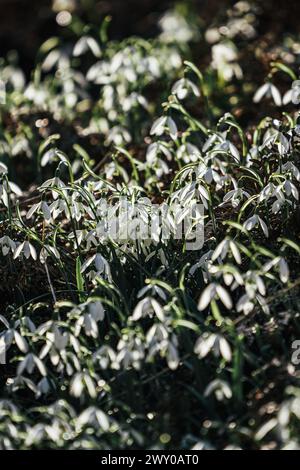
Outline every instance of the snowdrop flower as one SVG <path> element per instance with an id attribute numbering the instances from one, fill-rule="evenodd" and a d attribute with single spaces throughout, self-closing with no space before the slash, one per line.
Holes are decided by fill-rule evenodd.
<path id="1" fill-rule="evenodd" d="M 42 201 L 38 203 L 33 205 L 29 210 L 27 213 L 26 218 L 29 219 L 37 212 L 39 211 L 42 213 L 45 220 L 48 221 L 51 219 L 51 213 L 50 209 L 48 205 L 45 201 Z"/>
<path id="2" fill-rule="evenodd" d="M 261 202 L 265 200 L 267 200 L 274 195 L 276 189 L 275 185 L 271 182 L 267 184 L 260 193 L 259 196 L 258 201 Z"/>
<path id="3" fill-rule="evenodd" d="M 92 300 L 87 303 L 87 308 L 88 306 L 89 313 L 95 321 L 103 321 L 103 320 L 105 316 L 105 310 L 100 300 Z"/>
<path id="4" fill-rule="evenodd" d="M 54 345 L 57 351 L 61 351 L 65 350 L 69 342 L 69 338 L 70 336 L 66 331 L 62 331 L 61 328 L 57 327 L 58 326 L 54 324 L 53 333 L 49 333 L 49 335 L 47 338 L 49 342 L 49 343 Z M 39 356 L 41 359 L 45 357 L 46 353 L 45 348 L 40 354 Z M 51 338 L 51 342 L 49 341 Z"/>
<path id="5" fill-rule="evenodd" d="M 178 149 L 176 153 L 178 158 L 181 159 L 187 164 L 191 162 L 198 162 L 201 157 L 201 153 L 199 149 L 194 145 L 190 143 L 186 143 L 181 145 Z"/>
<path id="6" fill-rule="evenodd" d="M 230 399 L 232 396 L 232 392 L 230 387 L 227 382 L 217 379 L 216 379 L 210 383 L 206 388 L 204 392 L 205 397 L 209 396 L 213 393 L 214 393 L 216 398 L 218 401 L 222 401 L 225 399 Z"/>
<path id="7" fill-rule="evenodd" d="M 86 390 L 91 398 L 96 398 L 97 396 L 97 392 L 95 383 L 92 377 L 88 373 L 84 372 L 78 372 L 74 377 L 71 382 L 70 385 L 70 394 L 77 398 L 80 398 L 84 390 Z"/>
<path id="8" fill-rule="evenodd" d="M 47 395 L 50 391 L 52 387 L 52 389 L 54 388 L 53 383 L 48 377 L 43 377 L 37 384 L 37 392 L 36 396 L 38 397 L 42 395 Z"/>
<path id="9" fill-rule="evenodd" d="M 278 124 L 275 119 L 273 122 L 274 128 L 268 129 L 264 136 L 263 142 L 259 149 L 262 150 L 267 147 L 267 148 L 271 149 L 273 145 L 277 145 L 278 150 L 279 154 L 283 156 L 283 155 L 287 154 L 290 148 L 290 141 L 291 139 L 289 135 L 285 135 L 279 130 L 281 124 L 278 120 Z"/>
<path id="10" fill-rule="evenodd" d="M 238 301 L 236 305 L 236 309 L 238 313 L 242 312 L 245 314 L 243 315 L 248 315 L 254 308 L 255 305 L 252 298 L 247 294 L 243 294 Z"/>
<path id="11" fill-rule="evenodd" d="M 253 99 L 254 103 L 257 103 L 261 101 L 263 97 L 271 97 L 273 100 L 276 106 L 280 107 L 282 104 L 281 96 L 279 91 L 277 87 L 270 82 L 267 82 L 258 89 L 255 94 Z"/>
<path id="12" fill-rule="evenodd" d="M 157 160 L 158 155 L 161 153 L 168 159 L 166 160 L 170 160 L 172 159 L 172 155 L 166 143 L 162 142 L 155 142 L 153 143 L 152 143 L 148 146 L 146 156 L 146 160 L 149 165 L 153 165 Z"/>
<path id="13" fill-rule="evenodd" d="M 98 429 L 99 428 L 105 432 L 109 430 L 110 425 L 110 421 L 108 416 L 101 410 L 93 406 L 91 406 L 83 411 L 79 416 L 76 421 L 76 425 L 77 425 L 79 429 L 88 425 L 93 426 Z"/>
<path id="14" fill-rule="evenodd" d="M 32 154 L 32 153 L 28 140 L 24 138 L 20 137 L 15 137 L 13 141 L 11 150 L 11 154 L 15 157 L 23 153 L 25 153 L 28 158 L 31 158 Z"/>
<path id="15" fill-rule="evenodd" d="M 109 346 L 107 345 L 102 345 L 93 355 L 93 361 L 98 363 L 101 368 L 105 370 L 110 366 L 112 370 L 113 369 L 116 370 L 120 369 L 119 363 L 117 361 L 117 355 L 115 351 Z"/>
<path id="16" fill-rule="evenodd" d="M 165 127 L 167 120 L 167 116 L 161 116 L 155 120 L 150 130 L 150 135 L 157 135 L 159 136 L 163 134 L 165 129 Z"/>
<path id="17" fill-rule="evenodd" d="M 50 245 L 43 245 L 45 246 L 41 249 L 39 258 L 41 263 L 44 264 L 46 261 L 48 257 L 48 256 L 53 255 L 54 258 L 59 259 L 60 259 L 60 255 L 56 247 L 54 247 Z"/>
<path id="18" fill-rule="evenodd" d="M 128 130 L 124 127 L 118 125 L 111 128 L 108 135 L 106 140 L 106 144 L 110 144 L 113 143 L 117 146 L 121 146 L 125 143 L 127 143 L 131 142 L 132 138 Z"/>
<path id="19" fill-rule="evenodd" d="M 283 257 L 275 257 L 275 258 L 267 262 L 263 267 L 263 272 L 266 273 L 276 266 L 278 266 L 280 279 L 283 283 L 287 282 L 289 278 L 289 268 L 287 263 Z"/>
<path id="20" fill-rule="evenodd" d="M 287 201 L 281 191 L 277 191 L 276 196 L 277 200 L 273 202 L 272 207 L 271 209 L 273 214 L 277 214 L 282 208 L 284 206 L 285 202 L 290 202 L 288 201 Z"/>
<path id="21" fill-rule="evenodd" d="M 159 118 L 153 123 L 153 124 L 150 131 L 150 135 L 155 135 L 159 136 L 163 134 L 166 128 L 167 128 L 172 139 L 175 140 L 177 139 L 178 130 L 175 122 L 171 117 L 167 116 L 163 116 Z"/>
<path id="22" fill-rule="evenodd" d="M 111 282 L 112 279 L 110 267 L 108 262 L 101 254 L 97 253 L 90 258 L 86 261 L 83 264 L 81 268 L 81 273 L 84 273 L 87 269 L 89 267 L 92 265 L 94 266 L 96 270 L 90 271 L 89 276 L 92 280 L 93 279 L 98 276 L 100 277 L 103 276 L 105 277 Z"/>
<path id="23" fill-rule="evenodd" d="M 47 331 L 45 337 L 46 343 L 41 350 L 38 357 L 42 360 L 49 354 L 51 362 L 54 366 L 58 366 L 68 344 L 69 344 L 70 336 L 67 332 L 63 331 L 54 324 L 53 331 Z M 38 332 L 44 331 L 42 326 L 42 328 L 38 328 Z M 45 325 L 44 327 L 47 328 L 51 327 L 53 325 Z"/>
<path id="24" fill-rule="evenodd" d="M 144 342 L 139 336 L 138 338 L 132 330 L 127 336 L 127 334 L 122 337 L 118 343 L 117 348 L 118 351 L 116 360 L 124 369 L 128 369 L 131 366 L 136 369 L 140 369 L 141 363 L 145 356 L 145 347 Z"/>
<path id="25" fill-rule="evenodd" d="M 146 339 L 149 349 L 147 360 L 151 361 L 154 356 L 159 352 L 161 356 L 166 357 L 168 367 L 172 370 L 176 370 L 179 364 L 178 343 L 177 338 L 175 334 L 170 334 L 169 328 L 165 325 L 159 324 L 154 324 L 147 333 Z"/>
<path id="26" fill-rule="evenodd" d="M 279 153 L 280 155 L 284 155 L 287 154 L 290 148 L 290 142 L 286 136 L 282 133 L 280 131 L 279 136 L 279 140 L 277 144 Z"/>
<path id="27" fill-rule="evenodd" d="M 22 192 L 21 190 L 16 184 L 9 181 L 4 181 L 0 186 L 0 199 L 7 208 L 9 207 L 9 197 L 13 195 L 14 194 L 18 196 L 22 196 Z"/>
<path id="28" fill-rule="evenodd" d="M 97 338 L 99 333 L 98 331 L 98 327 L 97 322 L 90 313 L 84 313 L 77 321 L 75 327 L 75 336 L 79 337 L 82 327 L 84 327 L 85 334 L 92 337 L 96 339 Z"/>
<path id="29" fill-rule="evenodd" d="M 299 198 L 299 193 L 297 188 L 290 180 L 286 180 L 283 185 L 283 187 L 287 196 L 293 195 L 293 196 L 298 202 Z"/>
<path id="30" fill-rule="evenodd" d="M 241 188 L 236 187 L 235 189 L 231 190 L 224 196 L 223 200 L 225 203 L 230 201 L 233 207 L 237 208 L 246 197 L 247 200 L 250 196 L 250 194 L 246 191 Z"/>
<path id="31" fill-rule="evenodd" d="M 8 173 L 8 169 L 6 165 L 4 163 L 0 162 L 0 175 L 6 175 Z"/>
<path id="32" fill-rule="evenodd" d="M 19 186 L 14 183 L 10 181 L 8 181 L 8 186 L 11 192 L 15 194 L 16 196 L 21 197 L 23 194 L 22 190 L 19 187 Z"/>
<path id="33" fill-rule="evenodd" d="M 177 200 L 179 201 L 182 208 L 185 208 L 190 203 L 196 201 L 200 197 L 203 204 L 206 209 L 208 208 L 208 203 L 210 200 L 209 194 L 206 188 L 200 183 L 193 182 L 193 183 L 186 184 L 183 188 L 173 193 L 172 198 L 173 202 Z"/>
<path id="34" fill-rule="evenodd" d="M 43 438 L 48 438 L 47 433 L 45 428 L 45 424 L 39 423 L 29 428 L 28 434 L 27 434 L 25 442 L 26 442 L 26 445 L 31 446 L 34 444 L 37 444 L 42 441 Z"/>
<path id="35" fill-rule="evenodd" d="M 16 249 L 14 253 L 14 257 L 13 258 L 15 259 L 19 257 L 22 252 L 27 260 L 31 256 L 35 261 L 37 258 L 37 254 L 36 250 L 33 245 L 29 242 L 27 241 L 25 241 L 19 245 Z"/>
<path id="36" fill-rule="evenodd" d="M 90 36 L 82 36 L 77 42 L 74 47 L 73 51 L 73 55 L 76 57 L 81 55 L 90 49 L 94 55 L 95 57 L 99 58 L 101 55 L 101 50 L 98 44 L 95 39 Z"/>
<path id="37" fill-rule="evenodd" d="M 270 197 L 276 197 L 276 199 L 273 203 L 271 208 L 273 214 L 277 214 L 286 203 L 291 205 L 293 203 L 285 197 L 284 192 L 288 197 L 292 195 L 298 202 L 299 196 L 298 190 L 296 187 L 290 180 L 286 180 L 283 184 L 281 184 L 273 189 L 272 193 L 268 193 L 268 195 L 264 197 L 266 200 Z M 263 196 L 262 192 L 260 196 L 259 200 L 263 200 Z"/>
<path id="38" fill-rule="evenodd" d="M 167 174 L 166 175 L 170 172 L 170 169 L 167 162 L 160 158 L 156 157 L 156 158 L 152 160 L 152 163 L 148 158 L 147 165 L 149 169 L 150 167 L 152 172 L 154 170 L 156 176 L 159 180 L 163 175 Z M 150 181 L 152 180 L 151 178 Z"/>
<path id="39" fill-rule="evenodd" d="M 299 195 L 298 190 L 295 185 L 288 180 L 286 180 L 283 184 L 277 187 L 274 192 L 274 196 L 278 199 L 273 203 L 272 208 L 272 213 L 273 213 L 277 214 L 282 207 L 285 203 L 291 205 L 292 205 L 292 201 L 286 198 L 282 191 L 284 191 L 287 197 L 294 196 L 292 197 L 298 201 L 299 199 Z"/>
<path id="40" fill-rule="evenodd" d="M 199 184 L 196 185 L 197 190 L 197 194 L 199 195 L 202 202 L 205 208 L 208 209 L 208 203 L 210 200 L 209 194 L 205 187 L 203 185 Z"/>
<path id="41" fill-rule="evenodd" d="M 3 90 L 3 86 L 7 85 L 8 83 L 12 86 L 14 90 L 21 91 L 23 91 L 24 87 L 25 87 L 26 79 L 24 74 L 22 70 L 12 65 L 8 65 L 3 68 L 1 68 L 1 74 L 0 95 L 0 101 L 2 104 L 1 99 L 2 98 L 1 93 L 2 91 L 5 91 L 5 89 Z"/>
<path id="42" fill-rule="evenodd" d="M 246 316 L 254 309 L 255 303 L 259 305 L 262 309 L 265 314 L 269 315 L 270 311 L 269 307 L 264 297 L 266 293 L 266 288 L 264 282 L 261 277 L 255 272 L 248 272 L 250 278 L 245 282 L 246 293 L 239 300 L 236 306 L 237 311 L 239 312 L 243 311 Z"/>
<path id="43" fill-rule="evenodd" d="M 31 353 L 28 353 L 18 366 L 17 371 L 17 376 L 21 376 L 24 371 L 26 371 L 30 374 L 32 374 L 35 368 L 38 367 L 37 368 L 41 374 L 41 375 L 46 376 L 47 374 L 46 368 L 40 358 L 35 355 Z"/>
<path id="44" fill-rule="evenodd" d="M 291 89 L 290 89 L 284 94 L 283 99 L 283 105 L 286 105 L 290 103 L 291 102 L 294 104 L 299 104 L 300 100 L 300 81 L 298 80 L 297 80 L 293 82 L 292 87 Z"/>
<path id="45" fill-rule="evenodd" d="M 6 332 L 1 332 L 0 337 L 0 349 L 1 353 L 8 350 L 13 343 L 14 342 L 20 351 L 24 353 L 24 354 L 28 352 L 29 347 L 27 341 L 24 336 L 23 336 L 16 330 L 17 326 L 15 322 L 14 327 L 10 327 L 9 323 L 7 321 L 4 316 L 0 315 L 0 320 L 6 328 Z"/>
<path id="46" fill-rule="evenodd" d="M 212 256 L 212 262 L 220 257 L 221 261 L 225 259 L 228 253 L 229 248 L 237 264 L 241 264 L 241 257 L 240 252 L 238 246 L 233 240 L 226 238 L 218 245 L 214 252 Z"/>
<path id="47" fill-rule="evenodd" d="M 281 257 L 279 263 L 279 270 L 280 278 L 283 283 L 287 283 L 289 279 L 289 268 L 287 263 L 284 258 Z"/>
<path id="48" fill-rule="evenodd" d="M 65 50 L 63 48 L 59 49 L 52 49 L 47 55 L 44 60 L 42 64 L 42 70 L 46 72 L 49 72 L 55 65 L 59 71 L 63 73 L 64 73 L 66 77 L 70 69 L 70 59 L 68 55 Z"/>
<path id="49" fill-rule="evenodd" d="M 261 228 L 266 237 L 267 237 L 269 236 L 269 232 L 266 224 L 261 217 L 260 217 L 256 214 L 252 216 L 244 222 L 243 226 L 246 230 L 251 231 L 255 226 L 260 225 Z"/>
<path id="50" fill-rule="evenodd" d="M 213 133 L 206 141 L 203 146 L 202 150 L 205 154 L 209 150 L 208 156 L 213 156 L 219 152 L 225 152 L 231 154 L 236 161 L 236 162 L 240 162 L 240 155 L 238 150 L 234 144 L 229 140 L 226 139 L 226 133 Z"/>
<path id="51" fill-rule="evenodd" d="M 150 345 L 159 341 L 159 342 L 167 340 L 167 339 L 169 335 L 168 329 L 166 325 L 159 323 L 155 323 L 149 330 L 146 335 L 146 340 L 148 345 L 149 344 Z"/>
<path id="52" fill-rule="evenodd" d="M 215 170 L 211 167 L 206 166 L 204 163 L 200 163 L 197 169 L 197 173 L 199 177 L 204 179 L 207 184 L 212 184 L 210 183 L 214 182 L 218 184 L 220 181 L 220 177 L 216 170 Z"/>
<path id="53" fill-rule="evenodd" d="M 77 221 L 78 223 L 87 211 L 90 217 L 92 214 L 92 219 L 95 217 L 88 207 L 83 205 L 82 203 L 75 200 L 76 196 L 76 194 L 74 193 L 69 204 L 71 204 L 71 217 Z"/>
<path id="54" fill-rule="evenodd" d="M 297 80 L 293 82 L 292 87 L 292 100 L 293 104 L 297 104 L 296 105 L 300 103 L 300 81 L 298 80 Z"/>
<path id="55" fill-rule="evenodd" d="M 178 13 L 172 10 L 165 13 L 160 20 L 159 24 L 162 30 L 160 37 L 163 41 L 168 42 L 181 42 L 185 43 L 191 41 L 196 33 L 193 30 L 184 17 Z"/>
<path id="56" fill-rule="evenodd" d="M 178 344 L 177 339 L 175 335 L 171 335 L 171 340 L 169 340 L 166 353 L 166 359 L 168 366 L 171 370 L 175 370 L 178 368 L 179 364 L 179 355 L 177 347 Z"/>
<path id="57" fill-rule="evenodd" d="M 291 172 L 291 173 L 298 182 L 300 182 L 300 173 L 299 169 L 295 166 L 293 162 L 289 161 L 282 165 L 282 171 L 285 172 Z M 278 172 L 280 171 L 280 167 L 277 171 Z"/>
<path id="58" fill-rule="evenodd" d="M 288 103 L 292 102 L 293 98 L 293 89 L 289 89 L 283 96 L 282 100 L 282 104 L 285 105 L 290 104 Z"/>
<path id="59" fill-rule="evenodd" d="M 225 268 L 221 263 L 219 266 L 213 265 L 210 266 L 209 270 L 212 275 L 214 275 L 219 278 L 221 275 L 223 278 L 224 282 L 227 287 L 231 286 L 231 291 L 235 290 L 238 286 L 242 286 L 244 285 L 244 281 L 243 277 L 237 268 L 232 269 L 232 267 Z"/>
<path id="60" fill-rule="evenodd" d="M 98 338 L 98 327 L 97 323 L 104 320 L 105 315 L 105 311 L 101 302 L 96 300 L 91 300 L 81 305 L 80 305 L 79 309 L 84 312 L 80 316 L 75 325 L 75 335 L 77 338 L 80 334 L 82 327 L 83 327 L 86 335 L 94 338 Z M 78 309 L 74 308 L 75 312 Z"/>
<path id="61" fill-rule="evenodd" d="M 48 149 L 43 155 L 41 159 L 41 166 L 44 167 L 48 164 L 58 160 L 58 155 L 57 157 L 56 149 Z"/>
<path id="62" fill-rule="evenodd" d="M 223 142 L 216 146 L 215 147 L 213 150 L 215 152 L 219 151 L 224 151 L 230 153 L 238 163 L 240 160 L 240 155 L 238 150 L 235 145 L 231 142 L 227 140 L 224 140 Z"/>
<path id="63" fill-rule="evenodd" d="M 212 300 L 219 298 L 225 307 L 229 310 L 232 308 L 232 301 L 230 296 L 226 289 L 219 284 L 215 283 L 211 283 L 206 287 L 202 293 L 198 303 L 198 310 L 202 311 L 205 310 Z"/>
<path id="64" fill-rule="evenodd" d="M 150 297 L 146 297 L 137 304 L 130 319 L 133 321 L 137 321 L 144 317 L 150 316 L 154 313 L 161 322 L 164 322 L 165 318 L 164 314 L 163 309 L 159 303 L 154 299 Z"/>
<path id="65" fill-rule="evenodd" d="M 189 273 L 190 275 L 194 275 L 197 269 L 201 268 L 205 283 L 206 282 L 208 281 L 208 276 L 209 268 L 212 263 L 211 256 L 212 258 L 213 250 L 210 250 L 201 256 L 200 260 L 196 263 L 190 268 Z"/>
<path id="66" fill-rule="evenodd" d="M 225 360 L 225 361 L 230 362 L 232 358 L 231 348 L 227 340 L 221 335 L 204 333 L 196 342 L 194 349 L 195 354 L 197 354 L 200 359 L 206 357 L 208 353 L 212 350 L 215 355 L 217 356 L 221 355 Z"/>
<path id="67" fill-rule="evenodd" d="M 104 85 L 109 84 L 111 80 L 110 71 L 110 65 L 109 63 L 102 60 L 103 61 L 98 61 L 93 64 L 88 71 L 86 75 L 86 79 L 95 83 Z"/>
<path id="68" fill-rule="evenodd" d="M 151 292 L 151 295 L 154 296 L 155 294 L 159 296 L 165 303 L 167 300 L 167 296 L 165 292 L 161 287 L 152 283 L 150 284 L 145 286 L 141 289 L 140 290 L 137 295 L 137 298 L 139 298 L 143 297 L 146 293 Z"/>
<path id="69" fill-rule="evenodd" d="M 123 104 L 123 108 L 125 112 L 129 111 L 135 106 L 139 105 L 143 107 L 144 109 L 149 110 L 149 104 L 144 96 L 135 92 L 134 92 L 124 99 Z"/>
<path id="70" fill-rule="evenodd" d="M 48 91 L 45 86 L 41 86 L 37 89 L 33 84 L 29 84 L 24 93 L 24 95 L 28 100 L 33 102 L 36 106 L 40 106 L 42 107 L 44 106 L 46 101 L 47 101 Z"/>
<path id="71" fill-rule="evenodd" d="M 52 215 L 53 220 L 57 219 L 58 216 L 63 213 L 67 220 L 71 219 L 70 218 L 70 213 L 69 206 L 66 200 L 58 197 L 58 193 L 54 192 L 56 196 L 57 197 L 49 207 L 50 208 L 50 212 Z"/>
<path id="72" fill-rule="evenodd" d="M 66 185 L 59 177 L 55 177 L 46 181 L 41 185 L 39 189 L 41 191 L 45 191 L 43 190 L 53 188 L 57 187 L 63 193 L 66 198 L 67 196 Z M 59 196 L 58 192 L 53 189 L 52 190 L 52 196 L 54 200 L 58 199 L 60 197 Z"/>
<path id="73" fill-rule="evenodd" d="M 182 78 L 175 83 L 172 88 L 172 94 L 176 95 L 180 101 L 181 100 L 185 99 L 188 95 L 190 91 L 191 92 L 197 97 L 201 96 L 200 95 L 200 92 L 198 88 L 193 82 L 186 78 Z"/>
<path id="74" fill-rule="evenodd" d="M 9 236 L 6 235 L 0 238 L 0 244 L 2 248 L 2 252 L 3 256 L 5 256 L 11 251 L 13 254 L 16 248 L 16 243 L 12 240 L 11 240 Z"/>
<path id="75" fill-rule="evenodd" d="M 213 44 L 218 42 L 220 40 L 221 36 L 219 32 L 218 28 L 214 27 L 216 28 L 210 28 L 205 31 L 205 39 L 209 44 Z"/>
<path id="76" fill-rule="evenodd" d="M 212 52 L 213 58 L 216 62 L 216 63 L 220 64 L 237 60 L 237 52 L 233 45 L 229 43 L 225 43 L 221 44 L 218 44 L 212 48 Z"/>
<path id="77" fill-rule="evenodd" d="M 254 299 L 255 295 L 256 295 L 257 291 L 263 296 L 265 296 L 266 292 L 266 286 L 264 281 L 261 275 L 262 274 L 261 272 L 253 271 L 252 272 L 251 270 L 246 272 L 245 279 L 245 287 L 247 294 L 249 298 Z"/>
<path id="78" fill-rule="evenodd" d="M 230 43 L 220 43 L 222 44 L 217 44 L 212 47 L 212 67 L 218 71 L 219 75 L 223 77 L 227 81 L 231 80 L 234 75 L 236 78 L 240 79 L 244 76 L 242 70 L 237 61 L 237 57 L 238 58 L 236 49 L 234 45 Z"/>

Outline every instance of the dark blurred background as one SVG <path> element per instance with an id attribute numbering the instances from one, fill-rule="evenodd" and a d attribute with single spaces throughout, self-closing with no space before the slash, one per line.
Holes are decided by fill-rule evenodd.
<path id="1" fill-rule="evenodd" d="M 19 53 L 21 67 L 25 68 L 31 68 L 38 48 L 42 42 L 51 36 L 62 34 L 62 28 L 58 23 L 58 15 L 60 11 L 67 11 L 78 18 L 84 23 L 99 27 L 104 17 L 110 15 L 112 19 L 109 30 L 109 38 L 118 39 L 132 35 L 138 35 L 144 37 L 154 36 L 157 32 L 157 21 L 161 14 L 176 3 L 169 0 L 34 0 L 0 0 L 0 56 L 5 56 L 9 50 L 16 49 Z M 208 12 L 211 10 L 211 1 L 205 0 L 188 0 L 183 3 L 194 8 L 201 5 L 201 9 Z"/>
<path id="2" fill-rule="evenodd" d="M 21 66 L 26 69 L 31 68 L 38 48 L 45 39 L 57 34 L 62 34 L 62 27 L 58 24 L 57 15 L 62 11 L 68 11 L 71 15 L 79 18 L 83 23 L 99 26 L 105 16 L 110 15 L 112 19 L 109 31 L 110 38 L 119 39 L 131 35 L 150 37 L 155 35 L 157 31 L 157 20 L 162 13 L 176 4 L 180 3 L 198 15 L 205 22 L 212 22 L 214 18 L 237 1 L 227 0 L 182 0 L 177 2 L 168 0 L 0 0 L 0 56 L 5 56 L 9 50 L 14 49 L 18 50 Z M 260 24 L 260 32 L 263 36 L 266 32 L 283 35 L 285 31 L 294 32 L 300 32 L 300 0 L 257 0 L 254 2 L 261 7 L 262 13 Z M 252 4 L 254 0 L 248 1 Z"/>

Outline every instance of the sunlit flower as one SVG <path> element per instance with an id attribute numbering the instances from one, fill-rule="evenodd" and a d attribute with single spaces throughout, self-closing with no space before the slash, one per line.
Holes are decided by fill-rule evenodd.
<path id="1" fill-rule="evenodd" d="M 281 95 L 277 87 L 270 82 L 267 82 L 258 89 L 255 94 L 253 100 L 256 104 L 257 103 L 261 101 L 263 97 L 272 98 L 276 106 L 281 106 L 282 102 Z"/>
<path id="2" fill-rule="evenodd" d="M 37 260 L 37 254 L 36 250 L 33 245 L 29 242 L 27 241 L 25 241 L 20 244 L 19 244 L 14 253 L 14 259 L 18 258 L 22 253 L 25 257 L 27 260 L 30 256 L 31 257 L 35 260 Z"/>
<path id="3" fill-rule="evenodd" d="M 231 80 L 234 75 L 236 78 L 240 79 L 244 76 L 241 68 L 237 61 L 237 57 L 238 58 L 236 49 L 234 45 L 230 43 L 222 43 L 212 46 L 212 67 L 218 71 L 219 75 L 223 77 L 227 81 Z"/>
<path id="4" fill-rule="evenodd" d="M 197 86 L 191 81 L 186 78 L 182 78 L 175 83 L 172 88 L 172 93 L 176 95 L 177 96 L 179 100 L 185 99 L 191 91 L 196 97 L 200 97 L 200 92 Z"/>

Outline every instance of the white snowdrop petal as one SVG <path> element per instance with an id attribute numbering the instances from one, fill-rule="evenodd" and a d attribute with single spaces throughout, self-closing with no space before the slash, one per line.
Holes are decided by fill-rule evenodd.
<path id="1" fill-rule="evenodd" d="M 219 337 L 219 342 L 220 352 L 223 358 L 228 362 L 230 362 L 232 358 L 232 355 L 230 346 L 228 342 L 225 338 L 221 337 L 220 339 Z"/>
<path id="2" fill-rule="evenodd" d="M 230 241 L 230 248 L 233 255 L 237 264 L 241 264 L 241 257 L 240 252 L 238 248 L 237 244 L 232 241 Z"/>
<path id="3" fill-rule="evenodd" d="M 18 258 L 20 255 L 24 247 L 25 243 L 26 242 L 24 242 L 20 244 L 16 249 L 14 253 L 14 259 Z"/>
<path id="4" fill-rule="evenodd" d="M 268 238 L 269 234 L 268 228 L 265 222 L 259 217 L 259 222 L 264 234 L 265 234 L 266 238 L 267 236 Z"/>
<path id="5" fill-rule="evenodd" d="M 285 283 L 288 281 L 289 277 L 289 270 L 288 265 L 284 258 L 281 258 L 279 262 L 279 266 L 280 278 L 283 283 Z"/>
<path id="6" fill-rule="evenodd" d="M 167 120 L 167 124 L 169 129 L 170 135 L 174 141 L 175 139 L 176 141 L 178 132 L 177 126 L 174 120 L 170 117 L 168 117 Z"/>
<path id="7" fill-rule="evenodd" d="M 22 337 L 16 330 L 14 333 L 14 336 L 16 344 L 20 350 L 21 352 L 26 353 L 28 352 L 28 346 L 27 342 L 24 337 Z"/>
<path id="8" fill-rule="evenodd" d="M 227 309 L 231 309 L 232 307 L 232 302 L 231 298 L 226 289 L 224 289 L 221 285 L 217 285 L 216 288 L 217 293 L 220 299 L 224 305 Z"/>
<path id="9" fill-rule="evenodd" d="M 267 82 L 266 84 L 262 85 L 256 92 L 253 99 L 254 103 L 258 103 L 267 93 L 269 89 L 269 85 Z"/>
<path id="10" fill-rule="evenodd" d="M 198 309 L 201 311 L 205 309 L 210 303 L 212 299 L 213 299 L 215 294 L 216 288 L 214 284 L 211 284 L 207 286 L 202 293 L 198 304 Z"/>
<path id="11" fill-rule="evenodd" d="M 150 131 L 150 135 L 160 135 L 164 132 L 164 128 L 167 121 L 167 117 L 165 116 L 161 116 L 163 117 L 158 118 L 153 124 Z"/>
<path id="12" fill-rule="evenodd" d="M 272 84 L 271 83 L 270 88 L 271 94 L 275 104 L 279 107 L 283 104 L 282 103 L 281 95 L 277 87 L 276 87 Z"/>

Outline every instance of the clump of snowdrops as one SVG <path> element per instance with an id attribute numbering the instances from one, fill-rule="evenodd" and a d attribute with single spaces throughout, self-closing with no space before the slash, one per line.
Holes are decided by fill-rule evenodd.
<path id="1" fill-rule="evenodd" d="M 4 449 L 52 448 L 78 449 L 139 448 L 298 448 L 300 410 L 299 371 L 291 361 L 293 341 L 300 337 L 299 310 L 299 284 L 300 249 L 299 232 L 300 126 L 297 105 L 291 105 L 293 80 L 297 78 L 296 71 L 282 63 L 270 64 L 270 75 L 253 90 L 254 101 L 260 108 L 269 96 L 275 116 L 266 116 L 249 129 L 244 128 L 234 114 L 214 103 L 214 89 L 221 93 L 224 84 L 244 79 L 233 38 L 241 31 L 248 31 L 246 41 L 255 36 L 254 22 L 244 2 L 238 2 L 233 18 L 228 20 L 228 38 L 221 40 L 217 27 L 206 30 L 207 42 L 213 42 L 211 64 L 203 71 L 187 59 L 194 29 L 184 20 L 170 13 L 161 20 L 162 34 L 152 41 L 130 38 L 118 43 L 108 41 L 102 24 L 101 40 L 85 33 L 72 44 L 63 44 L 55 37 L 42 44 L 32 80 L 28 82 L 20 69 L 3 62 L 1 71 L 6 87 L 6 99 L 1 108 L 0 161 L 0 238 L 1 274 L 0 349 L 6 364 L 1 365 L 0 447 Z M 160 226 L 150 239 L 113 239 L 105 235 L 107 216 L 103 209 L 103 200 L 111 206 L 110 221 L 120 215 L 119 198 L 126 198 L 127 208 L 138 220 L 149 217 L 150 203 L 179 204 L 185 211 L 195 203 L 204 206 L 204 242 L 202 248 L 187 251 L 186 239 L 173 237 L 183 218 L 170 212 L 164 221 L 173 236 L 164 240 Z M 289 81 L 284 92 L 275 85 L 276 76 L 283 74 Z M 172 27 L 177 21 L 182 33 L 172 36 Z M 126 232 L 126 218 L 119 230 Z M 280 117 L 276 107 L 283 106 Z"/>

